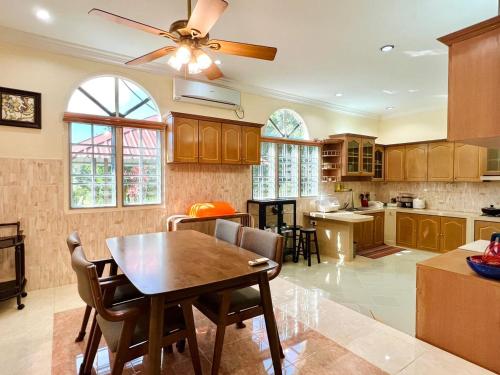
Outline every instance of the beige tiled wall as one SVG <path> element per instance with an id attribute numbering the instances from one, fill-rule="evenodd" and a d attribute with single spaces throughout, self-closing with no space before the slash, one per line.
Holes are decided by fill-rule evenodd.
<path id="1" fill-rule="evenodd" d="M 400 193 L 413 193 L 426 200 L 427 208 L 441 210 L 455 210 L 459 211 L 479 213 L 481 208 L 491 204 L 500 205 L 500 182 L 490 182 L 474 183 L 458 182 L 454 183 L 438 182 L 347 182 L 343 185 L 347 188 L 352 188 L 354 192 L 355 204 L 359 206 L 359 194 L 363 192 L 371 192 L 371 200 L 378 200 L 386 202 Z M 334 194 L 334 184 L 325 182 L 322 186 L 322 192 L 326 194 Z M 349 193 L 338 193 L 339 199 L 349 199 Z"/>
<path id="2" fill-rule="evenodd" d="M 91 211 L 74 213 L 64 209 L 64 189 L 63 160 L 8 159 L 3 157 L 0 161 L 0 222 L 15 221 L 20 218 L 26 238 L 26 268 L 29 290 L 67 284 L 75 281 L 69 262 L 69 257 L 65 242 L 66 236 L 73 230 L 79 230 L 88 257 L 92 259 L 109 257 L 105 243 L 106 238 L 120 235 L 151 232 L 163 230 L 165 219 L 169 215 L 183 213 L 194 202 L 217 200 L 228 200 L 239 210 L 246 210 L 246 201 L 251 195 L 251 185 L 250 166 L 231 166 L 167 165 L 166 170 L 166 203 L 164 208 L 107 210 L 103 212 Z M 1 250 L 0 255 L 0 279 L 5 280 L 13 277 L 13 251 Z"/>

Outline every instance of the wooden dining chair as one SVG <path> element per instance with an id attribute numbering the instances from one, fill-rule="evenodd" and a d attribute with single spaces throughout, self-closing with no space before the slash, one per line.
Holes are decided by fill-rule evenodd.
<path id="1" fill-rule="evenodd" d="M 239 243 L 241 228 L 242 228 L 241 224 L 232 221 L 221 219 L 217 219 L 215 227 L 215 237 L 219 239 L 235 245 Z"/>
<path id="2" fill-rule="evenodd" d="M 129 283 L 118 286 L 115 291 L 113 302 L 116 303 L 127 301 L 143 297 L 143 295 L 131 284 Z M 96 270 L 98 277 L 102 277 L 106 265 L 109 265 L 109 275 L 112 276 L 117 274 L 118 267 L 112 258 L 108 259 L 94 260 L 90 262 L 96 266 Z M 79 342 L 83 341 L 92 309 L 92 307 L 87 303 L 83 319 L 79 333 L 74 342 Z M 74 231 L 68 236 L 66 242 L 71 255 L 75 248 L 82 245 L 78 232 Z"/>
<path id="3" fill-rule="evenodd" d="M 92 365 L 102 336 L 104 336 L 109 350 L 116 355 L 112 365 L 111 375 L 122 374 L 125 364 L 129 361 L 148 354 L 148 348 L 149 316 L 147 298 L 139 299 L 127 303 L 111 305 L 109 296 L 113 295 L 117 287 L 125 285 L 130 281 L 123 275 L 117 275 L 99 279 L 96 265 L 87 260 L 82 247 L 78 246 L 74 250 L 71 256 L 72 267 L 77 276 L 78 290 L 81 297 L 96 310 L 96 318 L 92 323 L 96 325 L 91 330 L 89 341 L 80 370 L 80 375 L 87 375 L 92 373 Z M 167 347 L 181 339 L 187 338 L 195 374 L 202 374 L 195 329 L 192 307 L 192 301 L 186 300 L 178 304 L 165 305 L 162 346 Z"/>
<path id="4" fill-rule="evenodd" d="M 208 293 L 203 295 L 195 302 L 195 306 L 214 323 L 218 326 L 217 327 L 212 365 L 212 375 L 217 375 L 220 366 L 225 330 L 227 326 L 240 323 L 244 320 L 263 315 L 263 308 L 261 302 L 260 292 L 251 286 L 246 288 L 234 289 L 216 293 Z M 274 233 L 248 227 L 243 227 L 242 230 L 240 246 L 261 256 L 266 257 L 278 263 L 278 267 L 269 272 L 269 280 L 275 279 L 281 271 L 283 251 L 283 237 Z M 280 354 L 283 359 L 284 357 L 283 351 L 280 342 Z"/>

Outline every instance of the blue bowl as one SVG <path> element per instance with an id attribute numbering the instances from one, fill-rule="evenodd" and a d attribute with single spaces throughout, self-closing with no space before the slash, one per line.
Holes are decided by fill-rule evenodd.
<path id="1" fill-rule="evenodd" d="M 500 267 L 498 267 L 476 262 L 471 259 L 473 257 L 467 257 L 466 259 L 468 264 L 470 268 L 476 272 L 478 274 L 484 277 L 493 279 L 498 280 L 500 280 Z"/>

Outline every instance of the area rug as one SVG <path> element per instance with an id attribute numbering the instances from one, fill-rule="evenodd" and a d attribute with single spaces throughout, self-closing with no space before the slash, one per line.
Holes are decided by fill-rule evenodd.
<path id="1" fill-rule="evenodd" d="M 402 248 L 387 245 L 384 245 L 373 248 L 367 249 L 357 251 L 356 254 L 362 256 L 367 257 L 372 259 L 376 259 L 397 253 L 403 250 Z"/>
<path id="2" fill-rule="evenodd" d="M 277 309 L 275 313 L 280 337 L 286 358 L 282 362 L 283 374 L 346 375 L 352 374 L 375 375 L 382 375 L 386 373 L 336 343 Z M 230 374 L 252 375 L 257 374 L 274 374 L 272 365 L 263 316 L 245 321 L 246 329 L 237 329 L 233 326 L 227 328 L 224 342 L 224 346 L 219 374 L 223 375 Z M 53 351 L 52 358 L 52 374 L 63 375 L 77 374 L 81 363 L 86 342 L 76 343 L 74 341 L 82 320 L 84 308 L 57 313 L 54 317 Z M 195 309 L 195 320 L 203 374 L 211 374 L 211 359 L 216 330 L 216 326 Z M 177 374 L 181 375 L 193 374 L 188 347 L 182 355 L 174 348 L 174 352 L 163 356 L 162 374 L 172 375 Z M 102 340 L 94 363 L 93 374 L 106 375 L 110 373 L 110 363 L 113 357 Z M 144 373 L 142 357 L 126 364 L 124 371 L 127 375 Z"/>

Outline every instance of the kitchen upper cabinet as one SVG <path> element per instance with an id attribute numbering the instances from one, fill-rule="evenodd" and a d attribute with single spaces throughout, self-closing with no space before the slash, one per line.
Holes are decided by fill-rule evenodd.
<path id="1" fill-rule="evenodd" d="M 441 226 L 440 217 L 436 216 L 426 215 L 415 215 L 418 219 L 417 230 L 417 249 L 432 251 L 440 251 Z"/>
<path id="2" fill-rule="evenodd" d="M 375 181 L 383 181 L 384 179 L 384 170 L 385 170 L 384 166 L 385 154 L 384 147 L 379 145 L 375 145 L 374 160 L 374 174 L 372 180 Z"/>
<path id="3" fill-rule="evenodd" d="M 424 143 L 405 145 L 405 176 L 407 181 L 427 181 L 427 144 Z"/>
<path id="4" fill-rule="evenodd" d="M 222 126 L 222 164 L 241 164 L 241 126 L 223 123 Z"/>
<path id="5" fill-rule="evenodd" d="M 499 103 L 500 91 L 500 15 L 438 39 L 443 43 L 449 46 L 448 103 L 448 140 L 494 148 L 500 147 L 500 107 Z"/>
<path id="6" fill-rule="evenodd" d="M 397 246 L 412 248 L 416 248 L 417 242 L 417 233 L 418 221 L 416 215 L 407 213 L 398 212 L 396 218 L 396 242 Z"/>
<path id="7" fill-rule="evenodd" d="M 440 217 L 440 228 L 441 232 L 440 239 L 440 251 L 445 252 L 454 250 L 458 248 L 466 243 L 466 219 L 461 218 L 445 217 Z"/>
<path id="8" fill-rule="evenodd" d="M 374 161 L 375 143 L 373 139 L 365 138 L 361 138 L 361 174 L 367 176 L 374 176 Z"/>
<path id="9" fill-rule="evenodd" d="M 428 181 L 453 181 L 454 177 L 454 143 L 450 142 L 436 142 L 428 144 L 428 161 L 427 165 Z"/>
<path id="10" fill-rule="evenodd" d="M 360 166 L 361 156 L 362 151 L 361 150 L 361 137 L 347 137 L 345 141 L 346 145 L 345 170 L 344 175 L 348 176 L 351 175 L 359 175 L 361 170 Z"/>
<path id="11" fill-rule="evenodd" d="M 459 143 L 455 143 L 454 162 L 454 181 L 468 181 L 472 182 L 476 181 L 480 181 L 480 177 L 484 168 L 484 149 L 478 146 Z"/>
<path id="12" fill-rule="evenodd" d="M 500 222 L 480 221 L 475 221 L 474 228 L 474 240 L 490 240 L 493 233 L 499 233 L 500 231 Z"/>
<path id="13" fill-rule="evenodd" d="M 221 163 L 221 123 L 205 121 L 199 121 L 199 163 Z"/>
<path id="14" fill-rule="evenodd" d="M 401 146 L 387 146 L 385 149 L 385 181 L 403 181 L 405 178 L 405 145 Z"/>
<path id="15" fill-rule="evenodd" d="M 167 162 L 172 163 L 230 164 L 260 164 L 261 125 L 247 122 L 221 119 L 184 113 L 171 112 L 168 118 Z"/>
<path id="16" fill-rule="evenodd" d="M 243 126 L 241 128 L 242 148 L 241 146 L 242 154 L 242 164 L 256 165 L 260 164 L 260 135 L 261 131 L 260 128 Z"/>
<path id="17" fill-rule="evenodd" d="M 486 164 L 484 174 L 487 175 L 500 175 L 500 148 L 489 148 L 486 152 Z"/>
<path id="18" fill-rule="evenodd" d="M 197 120 L 189 118 L 174 117 L 168 132 L 169 151 L 167 158 L 169 162 L 194 163 L 198 163 L 198 133 L 199 135 L 198 127 L 199 125 Z"/>

